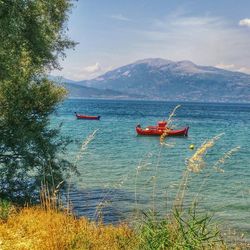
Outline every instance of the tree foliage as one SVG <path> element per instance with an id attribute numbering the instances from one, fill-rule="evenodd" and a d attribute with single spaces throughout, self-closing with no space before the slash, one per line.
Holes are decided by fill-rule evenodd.
<path id="1" fill-rule="evenodd" d="M 58 58 L 64 55 L 64 49 L 72 48 L 75 44 L 66 37 L 66 26 L 67 16 L 72 4 L 70 0 L 0 0 L 0 124 L 0 196 L 21 202 L 29 201 L 37 197 L 42 180 L 51 188 L 63 179 L 64 171 L 70 168 L 69 162 L 59 158 L 58 155 L 64 145 L 58 136 L 58 130 L 49 128 L 49 115 L 53 113 L 58 103 L 67 95 L 65 90 L 55 85 L 45 77 L 51 69 L 59 68 Z"/>

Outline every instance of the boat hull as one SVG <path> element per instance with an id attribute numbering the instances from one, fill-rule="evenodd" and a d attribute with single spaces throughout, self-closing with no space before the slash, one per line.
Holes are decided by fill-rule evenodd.
<path id="1" fill-rule="evenodd" d="M 136 129 L 137 134 L 139 135 L 156 136 L 160 136 L 167 130 L 165 129 L 153 129 L 149 128 L 143 129 L 142 128 L 137 126 Z M 178 130 L 168 130 L 166 134 L 166 136 L 188 136 L 188 133 L 189 127 L 185 127 L 185 128 Z"/>
<path id="2" fill-rule="evenodd" d="M 91 116 L 83 115 L 75 114 L 77 119 L 93 120 L 100 120 L 100 117 L 102 116 Z"/>

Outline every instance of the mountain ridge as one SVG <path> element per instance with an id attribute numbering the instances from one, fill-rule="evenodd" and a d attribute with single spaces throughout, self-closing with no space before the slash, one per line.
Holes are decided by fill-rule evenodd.
<path id="1" fill-rule="evenodd" d="M 190 61 L 180 61 L 176 62 L 159 58 L 146 58 L 124 66 L 117 68 L 91 80 L 84 80 L 73 83 L 86 88 L 93 88 L 102 91 L 107 91 L 106 94 L 110 91 L 115 91 L 130 99 L 132 98 L 173 101 L 188 101 L 223 102 L 250 102 L 250 75 L 243 73 L 230 71 L 210 66 L 203 66 L 197 65 Z M 112 92 L 109 97 L 112 98 Z M 119 98 L 119 95 L 113 98 Z"/>

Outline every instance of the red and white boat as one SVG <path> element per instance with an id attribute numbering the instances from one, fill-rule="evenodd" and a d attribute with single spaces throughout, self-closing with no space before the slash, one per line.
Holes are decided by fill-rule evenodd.
<path id="1" fill-rule="evenodd" d="M 158 126 L 149 126 L 145 128 L 141 128 L 140 124 L 136 126 L 136 131 L 138 135 L 152 135 L 161 136 L 165 131 L 167 136 L 188 136 L 188 133 L 189 127 L 186 127 L 182 129 L 178 130 L 171 129 L 167 127 L 167 122 L 165 121 L 159 121 L 157 125 Z"/>
<path id="2" fill-rule="evenodd" d="M 95 120 L 100 120 L 100 117 L 102 116 L 95 116 L 83 115 L 77 114 L 75 111 L 76 118 L 79 119 Z"/>

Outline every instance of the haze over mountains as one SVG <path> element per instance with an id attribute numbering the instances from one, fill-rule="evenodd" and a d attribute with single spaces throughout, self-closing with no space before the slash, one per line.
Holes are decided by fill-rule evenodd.
<path id="1" fill-rule="evenodd" d="M 131 99 L 144 99 L 174 101 L 190 101 L 213 102 L 250 102 L 250 75 L 242 73 L 229 71 L 209 66 L 200 66 L 188 61 L 182 61 L 176 62 L 157 58 L 152 59 L 146 59 L 137 61 L 134 63 L 123 66 L 108 72 L 94 79 L 75 82 L 68 80 L 62 80 L 63 84 L 69 91 L 69 97 L 96 98 Z"/>

